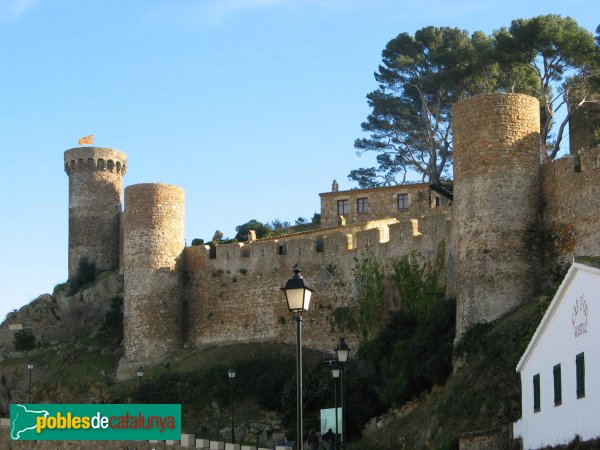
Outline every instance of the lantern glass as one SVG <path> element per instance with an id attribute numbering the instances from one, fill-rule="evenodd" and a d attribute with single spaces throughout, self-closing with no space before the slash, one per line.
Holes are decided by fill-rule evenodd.
<path id="1" fill-rule="evenodd" d="M 349 353 L 350 353 L 351 349 L 350 349 L 345 341 L 345 338 L 341 338 L 339 343 L 336 349 L 335 349 L 337 361 L 343 364 L 347 362 Z"/>
<path id="2" fill-rule="evenodd" d="M 29 362 L 27 365 L 27 368 L 30 370 L 32 370 L 34 366 L 33 367 L 33 363 Z"/>
<path id="3" fill-rule="evenodd" d="M 144 371 L 143 367 L 140 367 L 137 371 L 137 376 L 141 378 L 142 377 L 144 376 Z"/>
<path id="4" fill-rule="evenodd" d="M 288 307 L 292 313 L 299 314 L 304 311 L 308 311 L 310 304 L 311 294 L 313 289 L 306 285 L 304 280 L 300 274 L 301 270 L 296 265 L 294 268 L 294 275 L 290 278 L 282 289 L 285 293 Z"/>
<path id="5" fill-rule="evenodd" d="M 235 378 L 236 374 L 236 370 L 232 368 L 228 369 L 228 376 L 230 379 Z"/>
<path id="6" fill-rule="evenodd" d="M 310 303 L 311 295 L 311 290 L 304 288 L 286 288 L 285 291 L 288 306 L 291 311 L 301 311 L 303 310 L 308 311 Z"/>
<path id="7" fill-rule="evenodd" d="M 336 349 L 337 359 L 339 362 L 343 363 L 347 362 L 349 351 L 348 349 Z"/>
<path id="8" fill-rule="evenodd" d="M 338 368 L 333 368 L 331 369 L 332 377 L 335 378 L 339 378 L 340 376 L 340 369 Z"/>

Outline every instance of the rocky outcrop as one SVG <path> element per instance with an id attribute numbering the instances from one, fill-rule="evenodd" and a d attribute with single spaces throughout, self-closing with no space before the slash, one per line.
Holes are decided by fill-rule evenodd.
<path id="1" fill-rule="evenodd" d="M 92 285 L 72 295 L 68 295 L 66 284 L 57 286 L 52 294 L 43 294 L 17 311 L 9 313 L 6 319 L 0 326 L 0 348 L 2 355 L 14 351 L 14 334 L 21 329 L 30 329 L 36 338 L 36 345 L 67 339 L 85 330 L 91 333 L 103 325 L 105 314 L 110 310 L 113 299 L 122 297 L 123 285 L 122 277 L 116 273 L 109 272 L 100 275 Z"/>

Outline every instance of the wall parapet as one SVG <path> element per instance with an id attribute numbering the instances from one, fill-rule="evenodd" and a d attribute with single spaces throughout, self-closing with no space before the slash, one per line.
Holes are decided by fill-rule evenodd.
<path id="1" fill-rule="evenodd" d="M 567 177 L 571 174 L 576 174 L 600 169 L 600 147 L 591 148 L 579 150 L 577 154 L 569 154 L 553 161 L 542 164 L 542 172 L 546 178 L 559 177 Z"/>
<path id="2" fill-rule="evenodd" d="M 127 156 L 122 152 L 110 148 L 88 147 L 80 147 L 65 151 L 64 158 L 64 164 L 65 172 L 69 175 L 76 171 L 105 171 L 118 173 L 125 175 L 127 167 Z"/>
<path id="3" fill-rule="evenodd" d="M 244 262 L 277 256 L 293 255 L 304 256 L 321 253 L 325 256 L 330 255 L 338 255 L 343 252 L 349 253 L 358 250 L 363 250 L 369 247 L 386 244 L 392 241 L 406 241 L 407 247 L 422 238 L 423 233 L 433 233 L 438 231 L 432 229 L 432 224 L 439 223 L 440 219 L 450 221 L 449 209 L 439 209 L 435 213 L 424 216 L 418 219 L 412 219 L 400 222 L 396 219 L 380 220 L 360 224 L 303 233 L 299 235 L 291 235 L 248 242 L 217 244 L 213 253 L 209 245 L 189 246 L 184 249 L 185 253 L 194 258 L 201 258 L 207 260 Z"/>

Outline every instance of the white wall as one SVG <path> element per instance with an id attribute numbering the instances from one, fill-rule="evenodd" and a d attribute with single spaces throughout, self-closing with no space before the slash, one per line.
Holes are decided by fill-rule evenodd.
<path id="1" fill-rule="evenodd" d="M 546 326 L 541 330 L 540 338 L 521 370 L 522 400 L 522 418 L 517 428 L 521 429 L 524 449 L 535 449 L 549 445 L 564 444 L 569 442 L 578 434 L 585 440 L 600 436 L 600 272 L 596 269 L 579 268 L 573 272 L 574 276 L 554 301 L 557 306 L 552 315 L 548 315 L 549 320 L 540 324 Z M 575 356 L 581 352 L 585 352 L 585 397 L 577 400 L 576 389 L 576 375 Z M 554 406 L 553 366 L 561 363 L 562 381 L 562 405 Z M 533 375 L 540 373 L 540 411 L 535 414 L 533 410 Z M 577 299 L 584 298 L 587 305 L 587 316 L 580 310 L 574 314 Z M 587 318 L 586 332 L 575 337 L 575 326 L 585 323 Z"/>

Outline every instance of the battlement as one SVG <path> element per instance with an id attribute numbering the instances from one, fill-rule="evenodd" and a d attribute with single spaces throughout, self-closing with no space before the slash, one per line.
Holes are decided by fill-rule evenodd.
<path id="1" fill-rule="evenodd" d="M 104 171 L 113 172 L 124 176 L 127 168 L 127 157 L 125 153 L 110 148 L 90 147 L 80 147 L 65 151 L 64 156 L 64 164 L 65 172 L 69 175 L 76 171 Z"/>
<path id="2" fill-rule="evenodd" d="M 600 169 L 600 147 L 592 148 L 579 150 L 577 154 L 568 154 L 559 159 L 543 164 L 542 169 L 543 175 L 547 178 L 570 176 L 567 174 L 574 174 L 596 170 Z"/>
<path id="3" fill-rule="evenodd" d="M 593 255 L 600 252 L 600 241 L 597 228 L 597 217 L 600 206 L 600 147 L 580 150 L 577 154 L 570 154 L 552 162 L 544 164 L 541 169 L 543 194 L 545 202 L 543 212 L 544 226 L 550 237 L 547 243 L 551 248 L 552 252 L 564 263 L 571 261 L 574 255 Z"/>
<path id="4" fill-rule="evenodd" d="M 310 259 L 320 255 L 324 258 L 351 255 L 368 249 L 378 254 L 377 247 L 391 245 L 404 248 L 400 253 L 407 254 L 417 247 L 424 237 L 436 239 L 443 235 L 442 224 L 450 221 L 449 208 L 444 208 L 417 219 L 406 220 L 401 222 L 393 218 L 307 232 L 297 235 L 288 235 L 248 242 L 218 244 L 213 248 L 207 245 L 189 246 L 184 249 L 184 254 L 187 261 L 200 259 L 215 266 L 235 266 L 240 265 L 246 268 L 252 266 L 277 265 L 277 260 L 297 259 L 295 260 Z"/>

